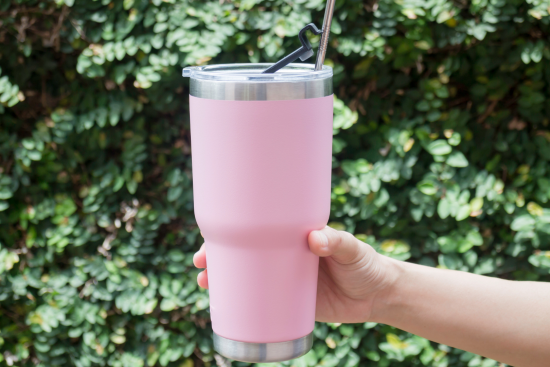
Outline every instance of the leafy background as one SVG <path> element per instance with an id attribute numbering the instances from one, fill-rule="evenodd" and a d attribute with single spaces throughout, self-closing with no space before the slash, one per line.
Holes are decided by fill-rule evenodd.
<path id="1" fill-rule="evenodd" d="M 203 243 L 193 216 L 188 106 L 188 82 L 180 76 L 182 66 L 211 63 L 274 61 L 300 45 L 296 36 L 301 26 L 313 20 L 320 27 L 325 0 L 123 0 L 0 1 L 0 366 L 230 366 L 212 350 L 207 292 L 196 287 L 192 254 Z M 511 279 L 548 281 L 550 265 L 550 183 L 548 165 L 550 158 L 549 99 L 550 90 L 549 1 L 537 0 L 426 0 L 338 0 L 327 62 L 334 67 L 335 99 L 333 181 L 331 227 L 348 230 L 389 256 L 428 265 Z M 388 326 L 370 323 L 349 325 L 317 324 L 313 352 L 281 366 L 500 366 L 497 362 L 426 340 Z"/>

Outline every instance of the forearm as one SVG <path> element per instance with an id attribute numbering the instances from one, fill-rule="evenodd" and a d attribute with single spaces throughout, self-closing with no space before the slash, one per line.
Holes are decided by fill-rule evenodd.
<path id="1" fill-rule="evenodd" d="M 390 289 L 376 299 L 373 315 L 374 321 L 391 325 L 434 341 L 482 355 L 518 367 L 548 366 L 550 359 L 550 284 L 530 282 L 516 282 L 481 276 L 463 272 L 438 269 L 391 260 L 389 262 L 397 275 Z"/>

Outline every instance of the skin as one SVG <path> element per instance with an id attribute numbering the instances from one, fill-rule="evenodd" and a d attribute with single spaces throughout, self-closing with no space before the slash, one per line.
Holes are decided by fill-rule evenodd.
<path id="1" fill-rule="evenodd" d="M 550 284 L 531 282 L 510 281 L 457 271 L 439 269 L 398 261 L 379 254 L 369 245 L 357 239 L 349 233 L 328 228 L 311 232 L 308 238 L 310 250 L 321 258 L 319 272 L 316 319 L 322 322 L 355 323 L 371 321 L 390 325 L 440 343 L 475 353 L 517 367 L 539 367 L 550 366 Z M 194 255 L 194 263 L 199 268 L 206 268 L 206 250 L 202 248 Z M 198 275 L 198 285 L 208 289 L 207 269 Z"/>

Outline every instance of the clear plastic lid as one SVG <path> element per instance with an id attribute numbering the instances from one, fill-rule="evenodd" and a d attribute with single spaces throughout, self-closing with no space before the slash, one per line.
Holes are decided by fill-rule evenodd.
<path id="1" fill-rule="evenodd" d="M 314 71 L 315 64 L 296 63 L 292 63 L 274 73 L 268 74 L 261 73 L 273 64 L 265 63 L 249 63 L 247 64 L 227 64 L 187 67 L 183 69 L 182 75 L 196 80 L 203 80 L 225 82 L 274 82 L 300 82 L 331 78 L 334 72 L 331 67 L 324 65 L 322 70 Z"/>

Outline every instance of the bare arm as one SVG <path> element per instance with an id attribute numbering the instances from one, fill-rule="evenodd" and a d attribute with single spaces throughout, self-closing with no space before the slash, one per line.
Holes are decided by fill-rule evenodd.
<path id="1" fill-rule="evenodd" d="M 434 341 L 462 349 L 518 367 L 550 366 L 550 284 L 531 282 L 514 282 L 457 271 L 436 269 L 392 260 L 391 265 L 399 275 L 393 285 L 375 303 L 372 315 L 375 321 L 391 325 Z"/>

